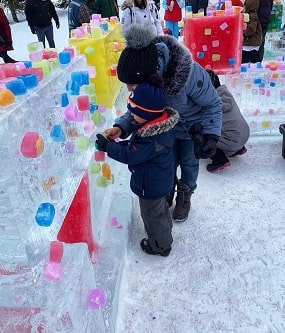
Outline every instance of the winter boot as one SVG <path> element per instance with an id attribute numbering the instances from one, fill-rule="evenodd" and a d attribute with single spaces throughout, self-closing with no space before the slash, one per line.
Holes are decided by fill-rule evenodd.
<path id="1" fill-rule="evenodd" d="M 236 156 L 245 154 L 247 151 L 246 147 L 244 145 L 242 148 L 235 153 L 229 156 L 230 157 L 236 157 Z"/>
<path id="2" fill-rule="evenodd" d="M 212 173 L 215 172 L 219 171 L 225 168 L 230 166 L 231 164 L 227 158 L 224 153 L 221 149 L 217 149 L 215 154 L 211 157 L 212 161 L 212 163 L 207 165 L 207 171 L 212 172 Z"/>
<path id="3" fill-rule="evenodd" d="M 179 180 L 177 184 L 177 188 L 176 205 L 173 212 L 173 218 L 174 222 L 182 222 L 186 220 L 187 220 L 190 209 L 191 203 L 190 201 L 192 193 L 193 193 L 191 189 L 185 184 Z"/>
<path id="4" fill-rule="evenodd" d="M 142 250 L 146 253 L 152 255 L 158 255 L 163 256 L 165 257 L 169 255 L 171 250 L 171 247 L 167 248 L 161 248 L 157 247 L 157 250 L 152 249 L 148 241 L 149 240 L 145 238 L 141 240 L 140 245 Z"/>
<path id="5" fill-rule="evenodd" d="M 14 63 L 17 61 L 9 57 L 9 54 L 8 56 L 7 51 L 2 51 L 4 52 L 0 52 L 0 57 L 2 57 L 5 64 L 6 63 Z"/>

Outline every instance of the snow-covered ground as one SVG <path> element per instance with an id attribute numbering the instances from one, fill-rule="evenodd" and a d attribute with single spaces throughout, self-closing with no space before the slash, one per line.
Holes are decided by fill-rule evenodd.
<path id="1" fill-rule="evenodd" d="M 129 239 L 121 290 L 118 323 L 116 333 L 285 333 L 285 231 L 284 194 L 285 160 L 281 157 L 282 134 L 274 136 L 251 136 L 246 146 L 248 150 L 247 154 L 231 159 L 232 166 L 218 173 L 211 174 L 206 171 L 207 161 L 201 161 L 198 187 L 192 198 L 192 207 L 188 221 L 174 225 L 173 231 L 174 241 L 172 253 L 167 258 L 148 256 L 140 250 L 139 242 L 145 235 L 139 213 L 137 201 L 135 197 L 132 221 L 129 227 Z M 25 20 L 19 16 L 22 23 L 11 23 L 15 51 L 8 52 L 15 60 L 28 60 L 27 44 L 36 40 L 36 36 L 32 35 Z M 59 11 L 61 26 L 59 30 L 55 30 L 55 46 L 60 50 L 67 45 L 68 31 L 66 11 Z"/>

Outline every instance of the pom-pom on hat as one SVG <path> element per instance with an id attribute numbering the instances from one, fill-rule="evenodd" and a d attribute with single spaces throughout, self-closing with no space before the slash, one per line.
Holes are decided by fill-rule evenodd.
<path id="1" fill-rule="evenodd" d="M 166 103 L 166 99 L 162 89 L 160 87 L 152 85 L 149 83 L 145 82 L 138 85 L 131 93 L 128 99 L 128 110 L 132 113 L 146 120 L 152 120 L 161 117 L 163 114 Z"/>
<path id="2" fill-rule="evenodd" d="M 139 25 L 138 29 L 136 28 L 137 24 L 133 24 L 126 30 L 125 35 L 127 46 L 122 52 L 119 59 L 117 69 L 117 74 L 120 81 L 129 84 L 138 84 L 147 81 L 150 75 L 155 74 L 158 70 L 158 52 L 156 47 L 153 41 L 154 36 L 147 26 L 146 27 Z"/>

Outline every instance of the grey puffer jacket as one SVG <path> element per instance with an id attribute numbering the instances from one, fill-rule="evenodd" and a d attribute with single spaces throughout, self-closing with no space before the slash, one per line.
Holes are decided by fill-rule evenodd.
<path id="1" fill-rule="evenodd" d="M 160 72 L 164 79 L 164 91 L 166 95 L 168 105 L 177 110 L 180 116 L 180 120 L 176 127 L 176 136 L 181 139 L 189 138 L 188 132 L 191 126 L 195 123 L 199 122 L 202 126 L 204 134 L 214 134 L 220 137 L 222 121 L 222 112 L 220 99 L 215 89 L 212 84 L 208 74 L 197 62 L 193 61 L 189 50 L 171 36 L 157 36 L 154 40 L 158 50 L 159 58 Z"/>
<path id="2" fill-rule="evenodd" d="M 248 140 L 250 132 L 249 126 L 241 113 L 239 108 L 232 94 L 228 89 L 226 85 L 222 85 L 217 88 L 217 92 L 220 97 L 222 101 L 223 120 L 222 121 L 222 133 L 217 144 L 217 148 L 223 150 L 226 156 L 230 156 L 239 150 L 245 145 Z"/>

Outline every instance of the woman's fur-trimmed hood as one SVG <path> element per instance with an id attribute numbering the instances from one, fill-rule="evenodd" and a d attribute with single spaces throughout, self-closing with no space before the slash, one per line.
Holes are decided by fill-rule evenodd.
<path id="1" fill-rule="evenodd" d="M 177 41 L 174 37 L 165 35 L 166 36 L 158 36 L 154 38 L 154 43 L 162 43 L 166 45 L 169 52 L 169 60 L 165 65 L 163 77 L 164 77 L 164 85 L 163 87 L 166 95 L 178 95 L 184 86 L 188 78 L 189 74 L 191 70 L 192 61 L 192 57 L 189 50 L 184 46 Z"/>
<path id="2" fill-rule="evenodd" d="M 169 117 L 165 120 L 160 122 L 149 124 L 150 125 L 147 124 L 140 129 L 138 130 L 138 134 L 142 137 L 148 137 L 158 135 L 168 131 L 174 127 L 177 123 L 179 119 L 179 115 L 177 111 L 176 112 L 173 108 L 167 107 L 164 108 L 165 112 L 167 112 L 168 116 Z"/>
<path id="3" fill-rule="evenodd" d="M 178 95 L 183 88 L 188 78 L 191 69 L 192 61 L 192 57 L 189 50 L 175 39 L 174 37 L 165 35 L 163 36 L 158 36 L 154 37 L 148 27 L 140 24 L 133 24 L 125 31 L 125 37 L 127 46 L 134 49 L 142 49 L 149 46 L 151 43 L 155 43 L 158 51 L 159 64 L 161 68 L 158 69 L 164 79 L 163 89 L 167 95 Z"/>

